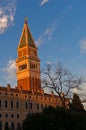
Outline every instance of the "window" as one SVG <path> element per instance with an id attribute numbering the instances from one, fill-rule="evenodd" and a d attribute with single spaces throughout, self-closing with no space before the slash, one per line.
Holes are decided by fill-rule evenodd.
<path id="1" fill-rule="evenodd" d="M 11 118 L 14 118 L 14 114 L 11 114 Z"/>
<path id="2" fill-rule="evenodd" d="M 31 98 L 31 96 L 28 97 Z"/>
<path id="3" fill-rule="evenodd" d="M 35 98 L 38 99 L 38 97 Z"/>
<path id="4" fill-rule="evenodd" d="M 13 106 L 13 101 L 11 101 L 11 108 L 13 108 L 14 104 Z"/>
<path id="5" fill-rule="evenodd" d="M 1 106 L 1 99 L 0 101 L 0 108 Z"/>
<path id="6" fill-rule="evenodd" d="M 37 104 L 37 110 L 39 110 L 39 104 Z"/>
<path id="7" fill-rule="evenodd" d="M 5 93 L 6 96 L 8 93 Z"/>
<path id="8" fill-rule="evenodd" d="M 13 93 L 11 93 L 11 96 L 13 96 Z"/>
<path id="9" fill-rule="evenodd" d="M 28 109 L 28 103 L 27 102 L 25 103 L 26 109 Z"/>
<path id="10" fill-rule="evenodd" d="M 8 114 L 5 114 L 5 117 L 8 118 Z"/>
<path id="11" fill-rule="evenodd" d="M 26 69 L 27 69 L 27 64 L 22 64 L 24 65 L 19 66 L 19 71 Z"/>
<path id="12" fill-rule="evenodd" d="M 14 130 L 15 129 L 14 124 L 14 122 L 11 122 L 11 129 Z"/>
<path id="13" fill-rule="evenodd" d="M 16 107 L 19 108 L 19 102 L 17 100 L 16 105 Z"/>
<path id="14" fill-rule="evenodd" d="M 5 108 L 9 107 L 8 106 L 7 100 L 5 100 Z"/>
<path id="15" fill-rule="evenodd" d="M 0 119 L 2 116 L 2 114 L 0 114 Z"/>
<path id="16" fill-rule="evenodd" d="M 25 99 L 26 98 L 29 96 L 25 95 Z"/>
<path id="17" fill-rule="evenodd" d="M 32 103 L 30 103 L 30 109 L 32 109 Z"/>
<path id="18" fill-rule="evenodd" d="M 17 118 L 19 118 L 19 114 L 17 114 Z"/>
<path id="19" fill-rule="evenodd" d="M 15 95 L 18 96 L 18 94 Z"/>

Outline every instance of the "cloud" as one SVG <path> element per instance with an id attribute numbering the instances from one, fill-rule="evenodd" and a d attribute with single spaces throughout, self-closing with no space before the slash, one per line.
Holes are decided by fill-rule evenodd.
<path id="1" fill-rule="evenodd" d="M 69 12 L 72 8 L 72 7 L 70 4 L 67 8 Z"/>
<path id="2" fill-rule="evenodd" d="M 80 46 L 80 50 L 81 52 L 85 52 L 86 50 L 86 40 L 80 40 L 79 42 Z"/>
<path id="3" fill-rule="evenodd" d="M 53 24 L 45 30 L 43 34 L 39 36 L 37 40 L 35 41 L 37 46 L 42 45 L 40 44 L 44 43 L 47 39 L 48 41 L 52 39 L 52 36 L 55 30 L 55 24 Z"/>
<path id="4" fill-rule="evenodd" d="M 80 89 L 76 88 L 74 88 L 73 93 L 75 93 L 79 95 L 82 101 L 86 100 L 86 83 L 83 83 Z"/>
<path id="5" fill-rule="evenodd" d="M 6 67 L 2 68 L 3 76 L 4 76 L 4 80 L 7 84 L 8 83 L 12 84 L 13 85 L 11 86 L 16 85 L 16 67 L 15 60 L 9 60 Z"/>
<path id="6" fill-rule="evenodd" d="M 55 31 L 62 23 L 64 19 L 68 14 L 69 12 L 72 8 L 72 6 L 68 6 L 62 13 L 62 15 L 57 19 L 49 26 L 45 29 L 45 30 L 38 38 L 35 42 L 38 47 L 40 45 L 47 41 L 50 41 L 53 37 L 53 35 Z"/>
<path id="7" fill-rule="evenodd" d="M 16 2 L 18 1 L 14 0 L 9 1 L 11 0 L 2 0 L 4 1 L 0 2 L 0 34 L 4 33 L 7 29 L 9 26 L 13 25 L 13 23 L 15 15 L 16 7 Z"/>
<path id="8" fill-rule="evenodd" d="M 49 0 L 41 0 L 41 4 L 39 5 L 43 6 L 45 4 L 49 2 Z"/>
<path id="9" fill-rule="evenodd" d="M 80 86 L 80 88 L 74 88 L 73 93 L 80 94 L 86 97 L 86 83 L 85 82 L 81 84 L 83 85 Z"/>

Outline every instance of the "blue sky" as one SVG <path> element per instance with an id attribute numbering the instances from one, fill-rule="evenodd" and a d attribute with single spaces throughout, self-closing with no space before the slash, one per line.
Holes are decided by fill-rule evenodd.
<path id="1" fill-rule="evenodd" d="M 29 27 L 33 36 L 34 39 L 38 47 L 39 56 L 41 60 L 41 68 L 43 68 L 46 63 L 50 63 L 55 64 L 58 62 L 60 62 L 66 67 L 73 73 L 78 75 L 82 74 L 86 75 L 86 0 L 0 0 L 0 86 L 6 86 L 7 83 L 9 83 L 13 86 L 16 86 L 15 65 L 15 60 L 17 56 L 17 48 L 24 22 L 24 18 L 27 16 L 29 20 L 28 21 Z M 83 89 L 86 89 L 85 85 Z"/>

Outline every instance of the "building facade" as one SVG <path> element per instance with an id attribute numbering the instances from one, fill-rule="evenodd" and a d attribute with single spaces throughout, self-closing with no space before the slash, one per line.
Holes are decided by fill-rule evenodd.
<path id="1" fill-rule="evenodd" d="M 16 130 L 19 126 L 20 128 L 23 121 L 26 117 L 28 113 L 33 113 L 40 112 L 44 109 L 43 108 L 48 106 L 51 105 L 55 107 L 58 105 L 59 106 L 61 106 L 61 103 L 59 97 L 54 95 L 53 93 L 49 94 L 44 93 L 43 88 L 42 90 L 41 85 L 40 66 L 40 60 L 38 56 L 37 48 L 34 41 L 29 28 L 28 25 L 27 20 L 25 20 L 24 25 L 20 39 L 18 46 L 17 53 L 18 51 L 18 56 L 16 60 L 16 71 L 17 83 L 17 87 L 14 88 L 13 89 L 9 83 L 6 87 L 0 87 L 0 130 L 4 130 L 8 127 L 12 129 L 12 130 Z"/>

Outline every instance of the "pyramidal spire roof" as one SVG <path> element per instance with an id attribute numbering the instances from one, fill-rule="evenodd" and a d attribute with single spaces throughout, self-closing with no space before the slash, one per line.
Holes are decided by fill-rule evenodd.
<path id="1" fill-rule="evenodd" d="M 24 26 L 22 31 L 21 38 L 20 39 L 18 48 L 21 48 L 27 45 L 32 47 L 36 47 L 35 43 L 32 37 L 30 30 L 28 26 L 28 24 L 27 17 L 24 22 Z"/>

